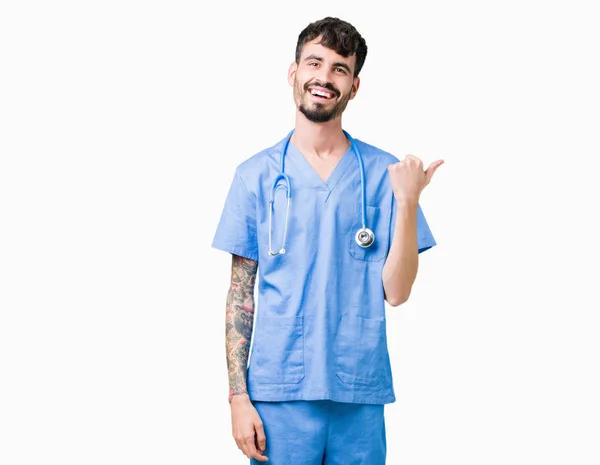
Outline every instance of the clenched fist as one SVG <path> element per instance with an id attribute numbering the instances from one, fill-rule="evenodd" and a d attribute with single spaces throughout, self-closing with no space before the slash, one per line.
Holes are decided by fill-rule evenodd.
<path id="1" fill-rule="evenodd" d="M 437 168 L 443 164 L 445 160 L 438 160 L 431 163 L 427 170 L 423 170 L 423 162 L 418 158 L 409 154 L 403 160 L 388 166 L 388 170 L 394 195 L 397 201 L 405 201 L 417 203 L 422 191 L 429 183 Z"/>

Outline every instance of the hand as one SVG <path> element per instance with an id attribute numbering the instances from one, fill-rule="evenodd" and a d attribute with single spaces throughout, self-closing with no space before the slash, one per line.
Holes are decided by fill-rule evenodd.
<path id="1" fill-rule="evenodd" d="M 445 160 L 439 160 L 432 162 L 426 171 L 424 171 L 422 161 L 418 158 L 409 154 L 403 160 L 388 166 L 391 184 L 396 200 L 401 201 L 409 201 L 418 203 L 419 198 L 422 191 L 429 183 L 437 168 L 443 164 Z"/>
<path id="2" fill-rule="evenodd" d="M 232 433 L 238 447 L 248 458 L 253 458 L 259 461 L 268 461 L 268 457 L 262 454 L 266 447 L 266 439 L 261 418 L 249 399 L 247 394 L 234 395 L 231 402 L 232 426 Z"/>

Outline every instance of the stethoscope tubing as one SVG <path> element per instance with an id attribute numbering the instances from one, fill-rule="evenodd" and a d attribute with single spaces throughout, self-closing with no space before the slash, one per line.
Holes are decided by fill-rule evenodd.
<path id="1" fill-rule="evenodd" d="M 290 141 L 294 130 L 291 130 L 285 139 L 281 153 L 280 162 L 280 172 L 275 178 L 269 196 L 269 255 L 273 256 L 285 253 L 285 244 L 287 233 L 290 206 L 292 194 L 291 182 L 287 174 L 285 174 L 285 158 Z M 281 249 L 277 252 L 272 252 L 272 215 L 274 208 L 274 193 L 279 188 L 278 184 L 281 179 L 285 180 L 285 184 L 287 202 L 283 240 Z M 360 177 L 361 181 L 361 208 L 362 228 L 357 233 L 357 243 L 363 247 L 368 247 L 373 243 L 374 237 L 372 232 L 366 228 L 366 184 L 364 164 L 360 151 L 356 143 L 349 133 L 343 130 L 344 133 L 350 142 L 351 148 L 354 152 L 359 164 Z M 360 232 L 370 234 L 370 241 L 366 241 L 365 245 L 361 245 L 358 239 Z"/>

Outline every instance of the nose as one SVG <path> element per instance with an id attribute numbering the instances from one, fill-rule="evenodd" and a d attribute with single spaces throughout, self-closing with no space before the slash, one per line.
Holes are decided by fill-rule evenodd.
<path id="1" fill-rule="evenodd" d="M 322 66 L 317 70 L 315 70 L 315 77 L 321 84 L 325 84 L 330 83 L 333 85 L 333 82 L 331 78 L 332 74 L 331 70 L 328 67 Z"/>

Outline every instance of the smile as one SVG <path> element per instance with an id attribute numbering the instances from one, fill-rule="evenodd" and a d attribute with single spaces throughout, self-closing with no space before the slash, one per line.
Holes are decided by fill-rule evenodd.
<path id="1" fill-rule="evenodd" d="M 334 93 L 320 89 L 314 88 L 310 88 L 309 91 L 310 94 L 318 98 L 319 99 L 330 99 L 334 97 L 335 95 Z"/>

